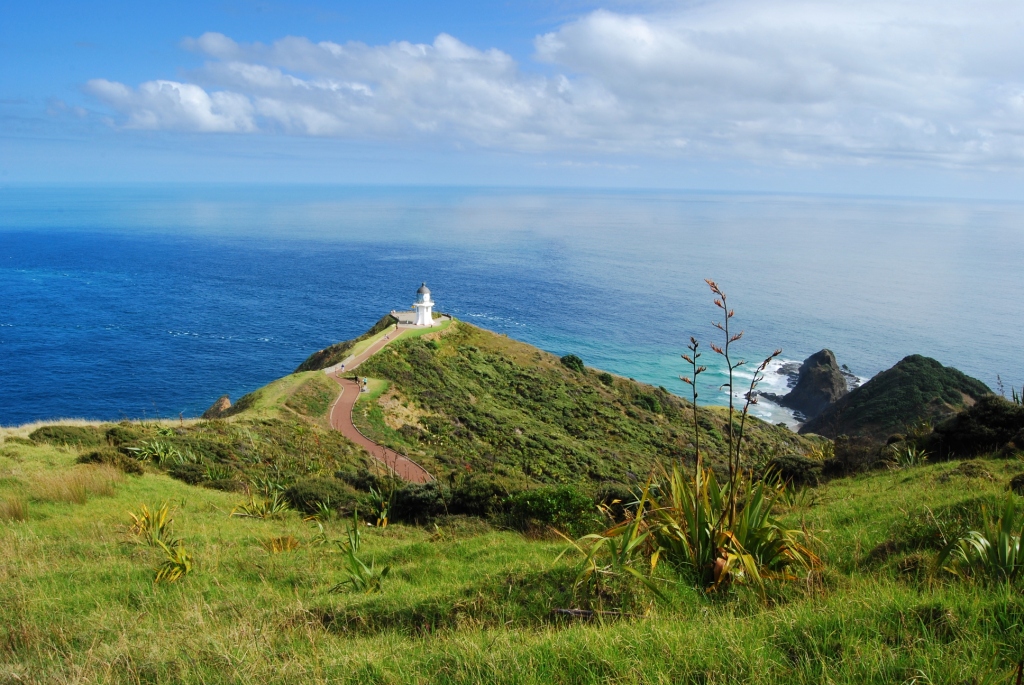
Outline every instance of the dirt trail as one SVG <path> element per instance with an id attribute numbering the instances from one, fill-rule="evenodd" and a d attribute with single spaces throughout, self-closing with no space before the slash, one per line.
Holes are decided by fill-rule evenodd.
<path id="1" fill-rule="evenodd" d="M 402 479 L 415 483 L 426 483 L 434 480 L 433 476 L 417 463 L 407 457 L 369 439 L 358 430 L 352 421 L 352 410 L 360 395 L 360 386 L 358 382 L 340 377 L 332 372 L 329 376 L 339 384 L 341 391 L 330 409 L 329 420 L 332 427 L 341 432 L 344 437 L 363 447 L 375 458 L 382 462 Z M 386 339 L 382 339 L 375 343 L 362 353 L 346 361 L 346 370 L 351 371 L 382 348 L 402 335 L 404 329 Z"/>

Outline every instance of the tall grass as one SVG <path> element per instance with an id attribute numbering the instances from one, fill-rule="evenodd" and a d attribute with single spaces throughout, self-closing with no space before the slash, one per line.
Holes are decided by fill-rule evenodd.
<path id="1" fill-rule="evenodd" d="M 76 504 L 85 504 L 91 496 L 114 496 L 115 486 L 124 480 L 123 473 L 108 465 L 80 465 L 70 470 L 42 473 L 34 476 L 29 489 L 32 499 L 51 502 L 68 502 Z"/>
<path id="2" fill-rule="evenodd" d="M 21 497 L 12 496 L 0 500 L 0 521 L 25 521 L 28 517 L 28 503 Z"/>

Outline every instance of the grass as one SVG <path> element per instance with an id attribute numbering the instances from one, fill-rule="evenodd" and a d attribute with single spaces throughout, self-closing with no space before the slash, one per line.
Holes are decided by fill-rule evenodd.
<path id="1" fill-rule="evenodd" d="M 367 392 L 361 393 L 356 402 L 376 402 L 381 395 L 388 390 L 390 386 L 390 382 L 380 379 L 368 378 L 368 388 Z"/>
<path id="2" fill-rule="evenodd" d="M 317 409 L 323 402 L 316 399 L 318 395 L 323 395 L 328 386 L 323 382 L 334 383 L 320 371 L 305 371 L 295 373 L 276 380 L 240 398 L 225 414 L 230 416 L 245 412 L 248 417 L 280 418 L 285 415 L 297 412 L 306 416 L 321 416 L 326 410 L 327 406 Z M 331 389 L 336 397 L 336 390 Z"/>
<path id="3" fill-rule="evenodd" d="M 105 465 L 80 465 L 71 470 L 39 474 L 30 482 L 29 491 L 33 500 L 48 502 L 67 502 L 77 504 L 85 504 L 90 497 L 102 496 L 109 497 L 115 495 L 115 486 L 124 480 L 124 476 L 120 471 Z"/>
<path id="4" fill-rule="evenodd" d="M 927 577 L 914 559 L 932 560 L 947 535 L 990 502 L 1002 501 L 1009 478 L 1024 469 L 1016 460 L 976 460 L 992 478 L 973 477 L 955 461 L 841 479 L 817 489 L 814 500 L 780 514 L 788 526 L 809 528 L 818 538 L 824 567 L 803 584 L 768 588 L 764 597 L 746 589 L 707 594 L 675 581 L 669 569 L 662 570 L 664 603 L 638 584 L 608 585 L 601 596 L 573 593 L 579 556 L 559 556 L 568 545 L 555 537 L 531 537 L 495 529 L 474 519 L 446 519 L 430 529 L 400 525 L 360 529 L 359 559 L 392 569 L 375 593 L 353 591 L 343 548 L 349 521 L 306 522 L 297 511 L 262 520 L 228 516 L 245 496 L 187 485 L 151 470 L 141 477 L 121 477 L 110 496 L 32 501 L 24 521 L 0 523 L 0 680 L 15 682 L 120 682 L 585 683 L 830 683 L 979 682 L 989 673 L 1006 681 L 1024 647 L 1024 603 L 1018 586 Z M 59 446 L 15 444 L 0 451 L 0 500 L 24 499 L 37 482 L 64 482 L 86 467 L 74 465 L 77 453 Z M 188 555 L 189 572 L 171 583 L 154 583 L 154 571 L 167 557 L 158 547 L 126 544 L 129 513 L 151 502 L 169 502 L 174 510 L 174 531 Z M 582 610 L 576 617 L 553 612 L 563 607 Z"/>

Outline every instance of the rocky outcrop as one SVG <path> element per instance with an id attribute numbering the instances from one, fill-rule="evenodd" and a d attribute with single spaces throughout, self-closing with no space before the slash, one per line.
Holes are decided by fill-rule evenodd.
<path id="1" fill-rule="evenodd" d="M 800 414 L 807 420 L 817 417 L 829 406 L 848 393 L 848 382 L 833 353 L 826 348 L 808 358 L 800 365 L 796 375 L 796 382 L 791 391 L 783 396 L 765 394 L 765 397 Z"/>
<path id="2" fill-rule="evenodd" d="M 221 417 L 225 412 L 231 408 L 232 404 L 228 395 L 223 395 L 207 410 L 202 415 L 202 419 L 213 419 Z"/>

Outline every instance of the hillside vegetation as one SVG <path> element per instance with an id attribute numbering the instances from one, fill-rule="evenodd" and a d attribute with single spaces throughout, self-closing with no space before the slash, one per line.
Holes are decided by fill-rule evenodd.
<path id="1" fill-rule="evenodd" d="M 441 518 L 432 526 L 361 527 L 360 558 L 390 572 L 373 593 L 345 585 L 347 521 L 330 518 L 311 521 L 288 509 L 260 518 L 229 515 L 246 497 L 174 481 L 148 463 L 144 475 L 125 475 L 104 465 L 76 464 L 91 447 L 34 443 L 15 431 L 4 431 L 0 452 L 0 682 L 193 683 L 599 683 L 950 683 L 1013 683 L 1015 664 L 1024 650 L 1024 600 L 1017 585 L 934 574 L 931 563 L 945 538 L 980 522 L 983 508 L 998 504 L 1021 465 L 1014 459 L 953 462 L 841 479 L 792 497 L 779 511 L 790 524 L 813 531 L 824 566 L 799 583 L 705 593 L 679 582 L 668 568 L 661 573 L 662 601 L 636 582 L 574 587 L 579 559 L 561 539 L 499 530 L 476 518 Z M 154 583 L 154 572 L 166 555 L 135 531 L 130 513 L 166 502 L 172 520 L 165 539 L 176 538 L 191 557 L 191 570 L 176 582 Z"/>
<path id="2" fill-rule="evenodd" d="M 296 373 L 321 370 L 339 363 L 349 356 L 360 344 L 382 333 L 390 327 L 394 325 L 396 320 L 389 314 L 381 318 L 365 333 L 357 338 L 337 343 L 312 354 L 296 369 Z"/>
<path id="3" fill-rule="evenodd" d="M 948 418 L 992 392 L 985 384 L 951 367 L 946 367 L 934 359 L 918 355 L 910 355 L 889 369 L 880 373 L 824 409 L 821 414 L 803 425 L 800 432 L 821 434 L 833 438 L 842 434 L 884 441 L 891 435 L 907 433 L 914 425 L 923 422 L 933 424 Z"/>
<path id="4" fill-rule="evenodd" d="M 58 448 L 83 450 L 82 461 L 109 465 L 132 472 L 145 463 L 187 483 L 228 491 L 277 492 L 303 479 L 331 477 L 339 471 L 361 471 L 370 465 L 370 457 L 362 448 L 352 443 L 330 428 L 326 419 L 327 410 L 337 395 L 337 385 L 321 372 L 303 372 L 284 377 L 245 396 L 217 419 L 182 422 L 123 422 L 115 424 L 49 425 L 38 427 L 26 436 L 36 444 L 47 444 Z"/>
<path id="5" fill-rule="evenodd" d="M 634 483 L 643 479 L 658 465 L 694 461 L 691 405 L 664 390 L 574 364 L 575 370 L 547 352 L 459 321 L 445 332 L 393 343 L 359 367 L 358 375 L 386 380 L 390 386 L 375 399 L 357 404 L 354 419 L 363 432 L 374 440 L 409 455 L 436 474 L 479 472 L 543 483 Z M 806 453 L 814 444 L 784 428 L 753 419 L 748 421 L 746 454 L 751 467 L 761 465 L 771 457 Z M 709 463 L 720 467 L 725 452 L 726 412 L 719 408 L 700 408 L 701 446 Z"/>

